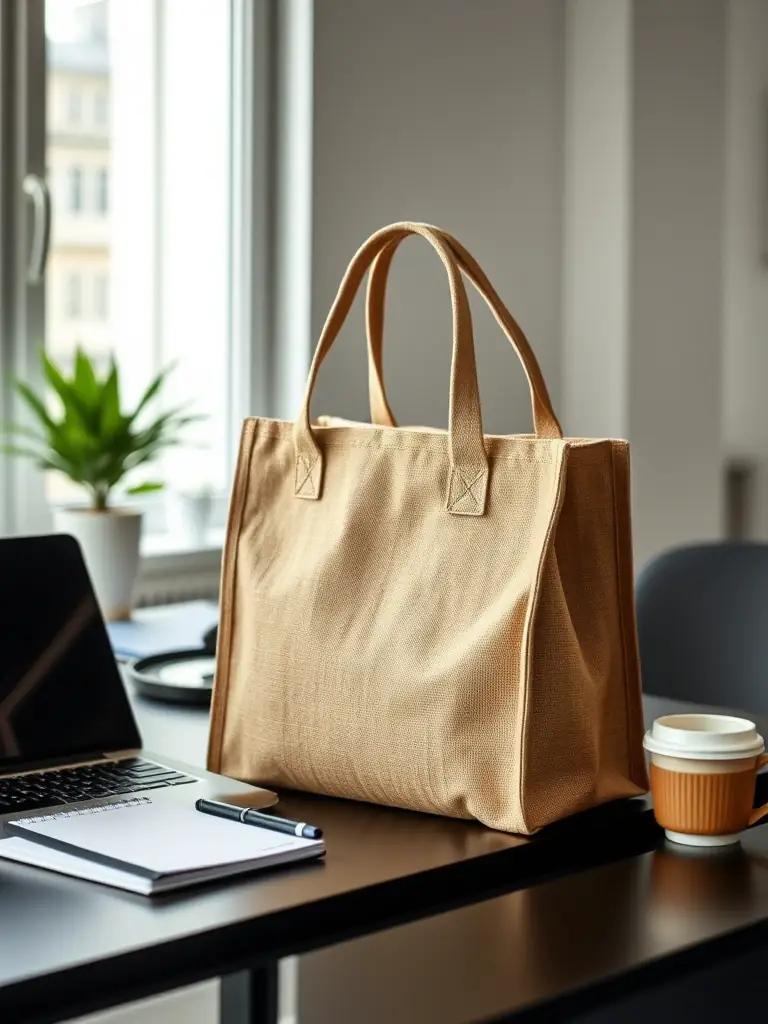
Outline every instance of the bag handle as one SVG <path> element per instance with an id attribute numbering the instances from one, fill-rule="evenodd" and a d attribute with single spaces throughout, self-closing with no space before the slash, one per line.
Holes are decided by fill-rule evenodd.
<path id="1" fill-rule="evenodd" d="M 310 421 L 310 402 L 319 368 L 343 325 L 364 276 L 379 254 L 391 244 L 397 244 L 409 235 L 418 235 L 426 239 L 437 252 L 448 274 L 453 315 L 453 343 L 450 392 L 449 431 L 450 469 L 446 499 L 446 511 L 459 515 L 482 515 L 485 509 L 488 479 L 488 462 L 485 450 L 478 388 L 470 307 L 460 271 L 451 247 L 434 229 L 424 224 L 405 222 L 391 225 L 373 234 L 355 254 L 342 281 L 320 336 L 309 373 L 304 401 L 294 427 L 295 461 L 294 496 L 315 501 L 321 497 L 324 465 L 323 453 L 313 433 Z"/>
<path id="2" fill-rule="evenodd" d="M 562 430 L 554 412 L 546 384 L 537 359 L 522 329 L 509 312 L 482 269 L 467 250 L 449 233 L 431 226 L 431 230 L 449 246 L 460 267 L 486 302 L 522 362 L 530 388 L 535 434 L 539 437 L 562 438 Z M 391 262 L 402 238 L 391 242 L 375 259 L 368 279 L 366 315 L 369 361 L 369 393 L 372 424 L 393 427 L 397 425 L 388 402 L 383 382 L 382 353 L 386 290 Z"/>

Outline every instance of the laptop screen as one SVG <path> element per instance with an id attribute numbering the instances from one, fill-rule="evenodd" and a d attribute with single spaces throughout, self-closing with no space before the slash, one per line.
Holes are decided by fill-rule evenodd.
<path id="1" fill-rule="evenodd" d="M 19 763 L 65 759 L 80 754 L 139 747 L 141 741 L 78 544 L 68 535 L 0 539 L 0 770 Z"/>

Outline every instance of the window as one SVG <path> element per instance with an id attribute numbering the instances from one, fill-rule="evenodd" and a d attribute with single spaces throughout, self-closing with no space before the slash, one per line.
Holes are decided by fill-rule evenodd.
<path id="1" fill-rule="evenodd" d="M 69 212 L 76 213 L 82 211 L 82 194 L 83 176 L 81 168 L 77 167 L 70 167 L 68 171 L 67 184 L 67 205 Z"/>
<path id="2" fill-rule="evenodd" d="M 252 320 L 259 324 L 249 298 L 265 260 L 251 255 L 256 203 L 262 216 L 263 181 L 254 182 L 252 167 L 261 166 L 263 146 L 255 138 L 267 116 L 254 117 L 254 96 L 267 95 L 260 83 L 268 81 L 260 50 L 267 35 L 267 15 L 248 0 L 77 0 L 35 0 L 45 4 L 45 40 L 35 19 L 19 19 L 27 39 L 23 82 L 35 99 L 11 122 L 3 125 L 28 163 L 47 168 L 55 188 L 44 290 L 27 284 L 28 268 L 20 258 L 14 262 L 14 284 L 34 315 L 20 319 L 20 372 L 0 345 L 0 401 L 6 401 L 1 381 L 39 372 L 39 338 L 57 362 L 68 368 L 79 343 L 99 366 L 108 367 L 112 355 L 118 364 L 125 407 L 132 407 L 160 370 L 173 365 L 152 415 L 183 405 L 204 420 L 190 424 L 182 442 L 127 484 L 159 480 L 166 485 L 162 493 L 123 498 L 143 505 L 146 548 L 159 554 L 172 554 L 182 545 L 173 528 L 179 492 L 213 491 L 212 544 L 223 530 L 241 420 L 250 411 L 266 411 L 252 400 L 250 389 L 262 356 L 251 353 Z M 83 499 L 70 481 L 30 468 L 23 504 L 49 525 L 50 506 Z M 28 525 L 8 500 L 3 479 L 17 479 L 16 464 L 0 457 L 0 532 Z M 28 200 L 23 200 L 24 225 L 35 212 Z M 0 32 L 0 50 L 11 50 L 10 38 Z M 3 0 L 20 9 L 26 0 Z"/>
<path id="3" fill-rule="evenodd" d="M 95 184 L 95 205 L 96 211 L 100 214 L 106 214 L 108 209 L 108 189 L 109 183 L 108 170 L 105 168 L 101 168 L 96 171 Z"/>
<path id="4" fill-rule="evenodd" d="M 100 273 L 94 278 L 93 287 L 93 306 L 95 318 L 99 320 L 106 320 L 108 316 L 108 279 L 106 275 Z"/>
<path id="5" fill-rule="evenodd" d="M 108 101 L 106 88 L 100 88 L 94 93 L 93 102 L 93 110 L 94 124 L 99 128 L 106 128 L 108 121 Z"/>
<path id="6" fill-rule="evenodd" d="M 77 87 L 71 87 L 67 94 L 67 120 L 70 125 L 79 125 L 82 117 L 82 95 L 81 90 Z"/>
<path id="7" fill-rule="evenodd" d="M 241 420 L 249 412 L 267 412 L 253 394 L 267 378 L 257 369 L 265 359 L 251 338 L 261 338 L 263 256 L 257 249 L 261 236 L 251 225 L 265 221 L 266 184 L 260 170 L 266 163 L 261 126 L 267 125 L 267 109 L 255 110 L 256 97 L 266 97 L 267 5 L 233 0 L 34 0 L 33 8 L 45 7 L 45 26 L 36 18 L 18 18 L 18 33 L 0 33 L 0 62 L 17 86 L 14 102 L 0 105 L 0 127 L 7 166 L 47 167 L 54 194 L 44 289 L 29 277 L 29 246 L 9 246 L 35 218 L 35 206 L 25 197 L 0 209 L 0 254 L 3 264 L 0 301 L 18 328 L 11 344 L 0 344 L 0 420 L 22 417 L 25 409 L 5 384 L 18 376 L 40 386 L 39 341 L 67 369 L 79 344 L 105 371 L 113 355 L 119 367 L 124 403 L 131 408 L 160 370 L 173 365 L 154 414 L 183 404 L 206 419 L 190 426 L 181 444 L 128 484 L 162 480 L 165 491 L 123 499 L 143 506 L 146 550 L 171 557 L 184 545 L 174 531 L 175 492 L 205 489 L 214 491 L 211 544 L 223 527 Z M 82 492 L 55 474 L 42 475 L 35 465 L 0 457 L 0 531 L 50 530 L 50 506 L 82 500 Z M 2 0 L 19 12 L 28 0 Z"/>
<path id="8" fill-rule="evenodd" d="M 65 279 L 66 283 L 65 288 L 65 314 L 68 320 L 80 319 L 82 311 L 82 283 L 80 274 L 74 272 L 70 272 Z"/>

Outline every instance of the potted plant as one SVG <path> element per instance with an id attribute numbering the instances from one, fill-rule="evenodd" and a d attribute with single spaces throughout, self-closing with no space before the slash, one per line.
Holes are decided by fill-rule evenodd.
<path id="1" fill-rule="evenodd" d="M 54 394 L 57 408 L 49 409 L 43 397 L 22 381 L 16 382 L 15 389 L 31 413 L 33 426 L 12 423 L 2 426 L 11 441 L 0 448 L 3 453 L 30 459 L 42 470 L 60 472 L 88 492 L 88 506 L 54 509 L 55 530 L 73 535 L 81 545 L 104 616 L 110 620 L 130 618 L 132 593 L 139 565 L 139 547 L 142 513 L 137 508 L 114 506 L 114 494 L 136 495 L 161 490 L 162 483 L 148 479 L 132 484 L 131 479 L 169 447 L 179 444 L 185 427 L 203 417 L 187 414 L 182 406 L 147 419 L 147 412 L 159 396 L 170 367 L 157 374 L 131 412 L 122 408 L 118 368 L 113 358 L 105 375 L 100 377 L 88 355 L 77 349 L 72 374 L 68 375 L 42 352 L 43 375 Z"/>

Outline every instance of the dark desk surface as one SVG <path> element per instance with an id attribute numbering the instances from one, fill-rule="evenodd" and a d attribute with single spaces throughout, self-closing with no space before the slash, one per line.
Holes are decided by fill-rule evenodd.
<path id="1" fill-rule="evenodd" d="M 264 958 L 299 952 L 512 889 L 657 845 L 659 836 L 641 800 L 617 819 L 610 816 L 589 819 L 531 841 L 493 832 L 478 825 L 345 802 L 290 795 L 280 804 L 286 815 L 316 822 L 325 829 L 328 847 L 326 863 L 303 866 L 153 900 L 41 871 L 4 863 L 0 875 L 0 1018 L 21 1022 L 59 1019 L 239 969 Z M 207 729 L 204 713 L 136 702 L 136 709 L 147 746 L 192 763 L 202 761 Z M 647 712 L 654 716 L 672 705 L 650 700 Z"/>
<path id="2" fill-rule="evenodd" d="M 706 992 L 702 980 L 736 954 L 768 949 L 768 826 L 759 826 L 744 836 L 741 846 L 725 851 L 693 851 L 669 843 L 654 851 L 305 955 L 299 962 L 298 997 L 301 1024 L 334 1024 L 341 1021 L 374 1024 L 452 1024 L 513 1018 L 522 1012 L 534 1020 L 536 1007 L 544 1020 L 576 1020 L 598 1008 L 599 1021 L 653 1020 L 648 994 L 652 987 L 698 972 L 694 984 L 684 984 L 682 1016 L 666 990 L 662 1021 L 723 1021 L 723 1003 L 713 1007 L 713 998 L 727 990 L 726 1006 L 732 1011 L 743 1008 L 744 984 Z M 639 996 L 646 997 L 646 1005 L 636 1006 Z"/>

